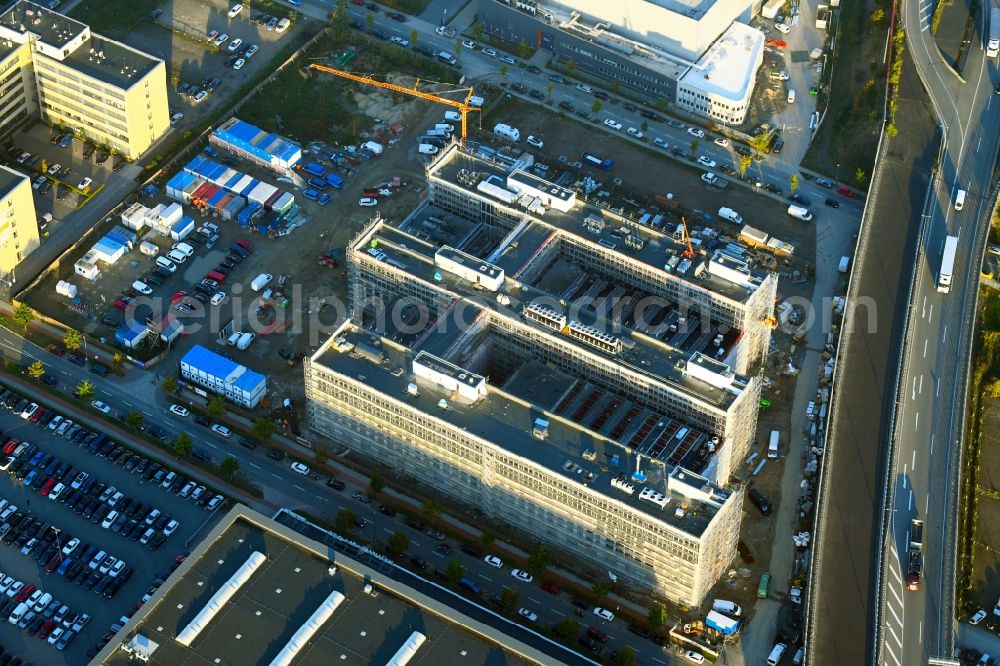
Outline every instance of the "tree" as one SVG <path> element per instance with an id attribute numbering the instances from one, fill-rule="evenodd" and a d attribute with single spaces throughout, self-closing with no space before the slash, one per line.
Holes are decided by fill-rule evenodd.
<path id="1" fill-rule="evenodd" d="M 531 57 L 533 51 L 530 45 L 526 41 L 522 40 L 518 43 L 517 50 L 518 54 L 521 59 L 527 59 Z"/>
<path id="2" fill-rule="evenodd" d="M 329 450 L 323 445 L 319 444 L 314 447 L 315 457 L 314 462 L 317 466 L 321 466 L 325 464 L 329 458 Z"/>
<path id="3" fill-rule="evenodd" d="M 69 328 L 64 334 L 64 345 L 68 350 L 73 351 L 79 350 L 83 342 L 83 335 L 79 332 Z"/>
<path id="4" fill-rule="evenodd" d="M 474 39 L 478 41 L 482 40 L 484 33 L 484 28 L 481 22 L 476 22 L 471 26 L 470 31 Z"/>
<path id="5" fill-rule="evenodd" d="M 95 390 L 93 385 L 88 380 L 84 379 L 77 386 L 74 395 L 81 400 L 88 401 L 93 398 Z"/>
<path id="6" fill-rule="evenodd" d="M 331 30 L 334 36 L 338 38 L 342 38 L 347 36 L 349 32 L 350 20 L 348 9 L 348 4 L 347 0 L 338 0 L 335 8 L 331 14 Z"/>
<path id="7" fill-rule="evenodd" d="M 655 604 L 650 608 L 647 618 L 650 629 L 657 631 L 663 628 L 667 619 L 666 610 L 661 604 Z"/>
<path id="8" fill-rule="evenodd" d="M 379 472 L 375 471 L 371 475 L 369 483 L 369 487 L 373 494 L 378 495 L 382 491 L 385 486 L 385 484 Z"/>
<path id="9" fill-rule="evenodd" d="M 554 630 L 556 634 L 565 640 L 570 642 L 574 641 L 578 637 L 580 630 L 580 624 L 572 618 L 567 617 L 555 626 Z"/>
<path id="10" fill-rule="evenodd" d="M 415 28 L 410 30 L 410 41 L 412 46 L 415 47 L 418 41 L 419 33 Z"/>
<path id="11" fill-rule="evenodd" d="M 179 388 L 176 378 L 167 376 L 169 377 L 165 378 L 161 384 L 161 388 L 165 393 L 169 394 L 173 394 L 177 392 Z"/>
<path id="12" fill-rule="evenodd" d="M 636 662 L 636 657 L 635 650 L 630 646 L 626 645 L 615 652 L 613 660 L 617 666 L 635 666 Z"/>
<path id="13" fill-rule="evenodd" d="M 549 82 L 546 86 L 547 95 L 548 97 L 548 101 L 551 102 L 554 89 L 554 87 L 553 83 Z"/>
<path id="14" fill-rule="evenodd" d="M 572 76 L 577 68 L 577 63 L 573 60 L 568 60 L 564 66 L 566 71 L 568 75 Z"/>
<path id="15" fill-rule="evenodd" d="M 458 59 L 461 55 L 463 47 L 461 39 L 456 39 L 453 49 L 454 54 Z"/>
<path id="16" fill-rule="evenodd" d="M 752 157 L 747 155 L 748 156 L 741 155 L 739 159 L 740 165 L 740 171 L 741 177 L 744 176 L 747 170 L 752 163 Z"/>
<path id="17" fill-rule="evenodd" d="M 611 92 L 615 94 L 619 93 L 621 88 L 620 83 L 617 81 L 612 81 L 609 87 Z"/>
<path id="18" fill-rule="evenodd" d="M 44 364 L 40 361 L 34 361 L 28 366 L 27 373 L 31 378 L 36 379 L 41 379 L 45 374 L 45 368 Z"/>
<path id="19" fill-rule="evenodd" d="M 508 611 L 513 610 L 513 608 L 517 606 L 519 599 L 519 593 L 513 588 L 506 587 L 501 591 L 500 598 L 501 606 Z"/>
<path id="20" fill-rule="evenodd" d="M 448 580 L 452 582 L 456 582 L 462 578 L 465 572 L 465 566 L 457 559 L 451 559 L 447 566 L 446 573 Z"/>
<path id="21" fill-rule="evenodd" d="M 112 370 L 116 373 L 121 371 L 124 363 L 125 358 L 124 355 L 119 352 L 115 352 L 112 357 Z"/>
<path id="22" fill-rule="evenodd" d="M 603 106 L 603 102 L 599 99 L 595 99 L 593 103 L 591 108 L 593 113 L 599 113 Z"/>
<path id="23" fill-rule="evenodd" d="M 254 420 L 251 426 L 251 437 L 258 442 L 262 443 L 269 440 L 274 431 L 275 427 L 272 421 L 266 417 L 262 417 Z"/>
<path id="24" fill-rule="evenodd" d="M 404 533 L 396 530 L 390 537 L 387 544 L 387 549 L 389 553 L 395 557 L 401 557 L 404 555 L 410 544 L 410 538 Z"/>
<path id="25" fill-rule="evenodd" d="M 499 68 L 499 72 L 502 78 L 505 80 L 509 72 L 509 67 L 505 64 Z"/>
<path id="26" fill-rule="evenodd" d="M 648 132 L 649 129 L 648 122 L 644 120 L 641 124 L 641 130 L 644 132 Z"/>
<path id="27" fill-rule="evenodd" d="M 356 515 L 353 511 L 347 508 L 343 508 L 338 511 L 335 520 L 335 528 L 337 532 L 343 535 L 350 534 L 353 530 L 355 526 Z"/>
<path id="28" fill-rule="evenodd" d="M 602 597 L 606 596 L 611 589 L 611 581 L 603 577 L 596 579 L 592 586 L 592 589 L 595 595 Z"/>
<path id="29" fill-rule="evenodd" d="M 890 138 L 894 138 L 897 136 L 898 132 L 897 128 L 893 123 L 889 123 L 886 128 L 886 131 L 889 137 Z"/>
<path id="30" fill-rule="evenodd" d="M 870 15 L 870 20 L 873 25 L 878 25 L 883 21 L 885 17 L 885 13 L 883 9 L 875 9 Z"/>
<path id="31" fill-rule="evenodd" d="M 368 26 L 369 32 L 374 28 L 375 20 L 374 14 L 370 13 L 366 15 L 366 22 Z"/>
<path id="32" fill-rule="evenodd" d="M 697 139 L 693 139 L 689 144 L 692 153 L 696 152 L 699 145 L 699 141 Z"/>
<path id="33" fill-rule="evenodd" d="M 526 566 L 527 570 L 531 572 L 535 575 L 540 575 L 550 563 L 550 555 L 546 545 L 540 541 L 529 555 Z"/>
<path id="34" fill-rule="evenodd" d="M 495 534 L 491 531 L 487 529 L 482 532 L 480 536 L 481 543 L 485 546 L 491 545 L 496 539 Z"/>
<path id="35" fill-rule="evenodd" d="M 36 316 L 32 308 L 25 303 L 21 303 L 14 308 L 13 319 L 24 328 L 26 329 L 30 322 L 34 320 Z"/>
<path id="36" fill-rule="evenodd" d="M 207 402 L 206 409 L 207 415 L 212 418 L 219 418 L 225 415 L 227 412 L 225 401 L 221 396 L 214 396 Z"/>
<path id="37" fill-rule="evenodd" d="M 179 457 L 182 457 L 189 454 L 192 450 L 193 446 L 193 441 L 190 435 L 185 432 L 181 432 L 174 441 L 173 446 L 174 453 Z"/>
<path id="38" fill-rule="evenodd" d="M 789 179 L 789 185 L 790 193 L 794 193 L 797 188 L 799 183 L 797 174 L 792 174 Z"/>
<path id="39" fill-rule="evenodd" d="M 657 99 L 655 103 L 655 107 L 662 113 L 666 113 L 669 107 L 669 102 L 664 99 Z"/>
<path id="40" fill-rule="evenodd" d="M 441 503 L 436 500 L 430 499 L 423 502 L 421 510 L 424 517 L 428 522 L 432 522 L 438 518 L 443 509 Z"/>
<path id="41" fill-rule="evenodd" d="M 863 169 L 858 168 L 855 173 L 855 180 L 858 185 L 863 185 L 867 177 Z"/>
<path id="42" fill-rule="evenodd" d="M 750 142 L 750 146 L 759 153 L 765 152 L 771 139 L 771 132 L 764 132 L 752 138 Z"/>
<path id="43" fill-rule="evenodd" d="M 126 424 L 133 428 L 137 429 L 141 427 L 144 421 L 144 417 L 142 413 L 134 410 L 128 412 L 125 418 Z"/>
<path id="44" fill-rule="evenodd" d="M 222 476 L 226 478 L 232 478 L 240 468 L 239 462 L 234 456 L 228 455 L 219 463 L 219 471 Z"/>

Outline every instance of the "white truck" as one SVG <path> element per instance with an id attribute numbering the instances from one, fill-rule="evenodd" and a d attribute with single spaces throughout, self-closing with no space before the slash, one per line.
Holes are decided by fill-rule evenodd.
<path id="1" fill-rule="evenodd" d="M 732 209 L 727 207 L 721 207 L 718 212 L 719 217 L 741 226 L 743 222 L 742 216 Z"/>
<path id="2" fill-rule="evenodd" d="M 941 266 L 938 276 L 937 287 L 937 291 L 941 293 L 949 293 L 953 277 L 957 248 L 958 238 L 954 236 L 947 236 L 945 240 Z"/>
<path id="3" fill-rule="evenodd" d="M 502 137 L 515 142 L 520 140 L 520 133 L 518 129 L 504 123 L 497 123 L 494 128 L 494 133 Z"/>
<path id="4" fill-rule="evenodd" d="M 1000 51 L 1000 8 L 992 7 L 990 15 L 989 36 L 986 48 L 986 53 L 988 57 L 996 57 Z"/>

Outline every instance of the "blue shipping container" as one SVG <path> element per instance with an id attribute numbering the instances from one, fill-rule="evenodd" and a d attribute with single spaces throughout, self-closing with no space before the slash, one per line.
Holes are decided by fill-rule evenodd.
<path id="1" fill-rule="evenodd" d="M 322 178 L 326 173 L 324 168 L 320 165 L 316 163 L 308 163 L 303 166 L 304 170 L 310 174 Z"/>
<path id="2" fill-rule="evenodd" d="M 341 189 L 343 185 L 343 180 L 340 176 L 331 173 L 326 175 L 325 179 L 328 184 L 337 189 Z"/>

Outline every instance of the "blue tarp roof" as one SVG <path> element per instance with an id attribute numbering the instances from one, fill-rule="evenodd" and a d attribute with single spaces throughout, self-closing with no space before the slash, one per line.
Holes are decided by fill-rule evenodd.
<path id="1" fill-rule="evenodd" d="M 192 217 L 188 216 L 184 216 L 182 219 L 172 225 L 171 231 L 180 233 L 189 227 L 194 227 L 195 221 Z"/>
<path id="2" fill-rule="evenodd" d="M 118 328 L 115 333 L 116 340 L 120 342 L 131 342 L 136 340 L 147 334 L 147 328 L 135 322 L 130 322 Z"/>
<path id="3" fill-rule="evenodd" d="M 216 378 L 224 379 L 229 377 L 242 366 L 233 361 L 218 354 L 200 345 L 196 345 L 182 357 L 181 362 L 186 363 L 203 373 Z"/>
<path id="4" fill-rule="evenodd" d="M 233 383 L 233 387 L 251 394 L 257 390 L 261 383 L 266 381 L 266 376 L 248 369 Z"/>
<path id="5" fill-rule="evenodd" d="M 96 249 L 99 248 L 104 252 L 108 254 L 113 254 L 123 248 L 124 244 L 114 240 L 105 236 L 96 242 L 93 247 Z"/>

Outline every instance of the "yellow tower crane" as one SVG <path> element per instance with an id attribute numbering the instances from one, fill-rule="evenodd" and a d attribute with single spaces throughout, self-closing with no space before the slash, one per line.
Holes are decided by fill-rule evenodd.
<path id="1" fill-rule="evenodd" d="M 461 135 L 463 142 L 467 135 L 467 114 L 471 111 L 478 111 L 480 108 L 469 105 L 468 101 L 472 96 L 473 88 L 460 88 L 467 91 L 464 101 L 457 101 L 418 90 L 419 78 L 415 81 L 412 88 L 376 80 L 370 75 L 355 74 L 336 69 L 317 63 L 311 63 L 309 67 L 316 70 L 363 84 L 369 84 L 389 90 L 450 106 L 456 108 L 461 114 Z"/>

